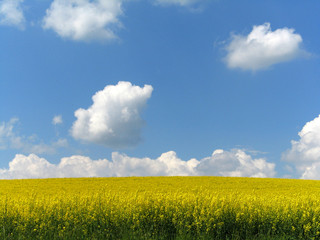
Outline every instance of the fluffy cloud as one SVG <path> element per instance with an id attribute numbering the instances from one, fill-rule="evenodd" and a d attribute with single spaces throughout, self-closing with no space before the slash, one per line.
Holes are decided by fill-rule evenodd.
<path id="1" fill-rule="evenodd" d="M 239 177 L 274 177 L 275 173 L 275 164 L 269 163 L 263 158 L 254 159 L 249 155 L 240 149 L 234 149 L 230 151 L 226 151 L 219 149 L 214 151 L 211 157 L 209 157 L 202 159 L 197 167 L 197 171 L 202 175 L 226 176 Z"/>
<path id="2" fill-rule="evenodd" d="M 235 149 L 230 151 L 216 150 L 212 155 L 199 161 L 195 159 L 191 159 L 188 161 L 184 161 L 177 157 L 176 153 L 172 151 L 162 154 L 158 159 L 142 158 L 135 158 L 122 154 L 116 152 L 112 154 L 112 162 L 106 159 L 92 160 L 88 157 L 82 156 L 74 156 L 62 158 L 59 164 L 52 164 L 34 154 L 27 156 L 19 154 L 10 162 L 8 169 L 0 169 L 0 178 L 4 179 L 23 178 L 40 178 L 63 177 L 109 177 L 114 176 L 118 177 L 129 176 L 197 176 L 201 175 L 214 176 L 232 176 L 255 177 L 272 177 L 275 175 L 274 164 L 270 163 L 263 159 L 254 159 L 243 151 L 239 149 Z"/>
<path id="3" fill-rule="evenodd" d="M 4 0 L 0 1 L 0 25 L 5 25 L 14 26 L 18 27 L 22 29 L 24 28 L 25 20 L 23 12 L 21 5 L 24 0 Z"/>
<path id="4" fill-rule="evenodd" d="M 119 176 L 117 177 L 126 176 L 183 176 L 196 175 L 196 171 L 195 167 L 197 166 L 198 162 L 195 158 L 188 161 L 184 161 L 177 157 L 176 153 L 173 151 L 169 151 L 171 152 L 164 153 L 158 158 L 154 160 L 147 158 L 133 158 L 123 154 L 115 153 L 112 154 L 112 158 L 114 165 L 113 172 L 114 176 Z"/>
<path id="5" fill-rule="evenodd" d="M 6 179 L 19 178 L 40 178 L 53 177 L 54 175 L 55 166 L 54 165 L 49 163 L 46 159 L 42 158 L 40 158 L 36 155 L 31 153 L 28 157 L 23 155 L 17 154 L 13 160 L 9 163 L 9 168 L 8 170 L 2 169 L 0 169 L 0 178 Z"/>
<path id="6" fill-rule="evenodd" d="M 296 167 L 296 168 L 303 178 L 320 179 L 320 115 L 311 121 L 306 123 L 302 130 L 298 134 L 300 138 L 298 142 L 294 140 L 290 142 L 292 146 L 291 149 L 287 150 L 282 156 L 283 160 L 293 163 Z"/>
<path id="7" fill-rule="evenodd" d="M 318 163 L 314 163 L 307 167 L 305 169 L 301 176 L 302 179 L 307 179 L 320 180 L 320 162 L 316 162 Z"/>
<path id="8" fill-rule="evenodd" d="M 265 24 L 253 27 L 253 29 L 248 36 L 236 35 L 232 36 L 232 40 L 226 48 L 228 53 L 225 60 L 229 68 L 239 68 L 245 70 L 250 70 L 254 71 L 267 68 L 271 65 L 291 60 L 299 56 L 303 52 L 300 47 L 303 38 L 298 34 L 294 33 L 295 29 L 283 28 L 272 31 L 269 23 L 265 23 Z"/>
<path id="9" fill-rule="evenodd" d="M 185 6 L 189 6 L 198 2 L 204 1 L 202 0 L 155 0 L 156 4 L 163 5 L 176 5 Z"/>
<path id="10" fill-rule="evenodd" d="M 103 90 L 98 92 L 92 97 L 93 103 L 88 109 L 79 109 L 74 113 L 77 119 L 72 126 L 71 133 L 74 138 L 103 145 L 114 148 L 122 148 L 136 145 L 141 139 L 140 133 L 144 122 L 141 118 L 140 114 L 145 106 L 147 101 L 151 96 L 153 89 L 151 85 L 146 85 L 142 88 L 138 86 L 134 86 L 129 82 L 120 82 L 116 85 L 108 85 Z"/>
<path id="11" fill-rule="evenodd" d="M 55 142 L 54 142 L 49 145 L 44 143 L 38 139 L 36 135 L 25 137 L 27 136 L 22 136 L 17 133 L 14 128 L 19 122 L 18 118 L 13 118 L 8 122 L 4 122 L 0 123 L 0 150 L 11 149 L 17 149 L 22 151 L 26 153 L 47 154 L 51 154 L 55 153 L 57 148 L 65 147 L 69 145 L 66 139 L 59 139 Z"/>
<path id="12" fill-rule="evenodd" d="M 108 40 L 117 38 L 114 32 L 114 28 L 121 25 L 118 18 L 122 13 L 120 0 L 66 0 L 54 0 L 49 8 L 46 12 L 46 15 L 43 20 L 43 29 L 53 29 L 60 37 L 80 41 L 103 40 Z"/>

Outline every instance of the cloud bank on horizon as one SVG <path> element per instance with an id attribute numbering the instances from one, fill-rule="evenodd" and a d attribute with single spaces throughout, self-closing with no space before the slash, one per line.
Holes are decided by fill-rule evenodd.
<path id="1" fill-rule="evenodd" d="M 0 179 L 16 179 L 39 178 L 56 178 L 79 177 L 115 177 L 138 176 L 221 176 L 244 177 L 275 177 L 275 164 L 267 162 L 264 158 L 254 159 L 241 149 L 234 149 L 230 151 L 226 151 L 219 149 L 214 151 L 212 155 L 201 160 L 191 159 L 187 161 L 181 160 L 174 151 L 164 153 L 156 159 L 144 158 L 136 158 L 115 152 L 112 155 L 112 161 L 105 159 L 93 160 L 88 157 L 78 155 L 62 158 L 59 164 L 51 164 L 45 159 L 33 154 L 26 156 L 18 153 L 10 163 L 8 169 L 0 169 Z"/>
<path id="2" fill-rule="evenodd" d="M 266 23 L 262 25 L 254 26 L 251 32 L 247 36 L 239 35 L 233 35 L 230 43 L 226 46 L 227 54 L 225 60 L 229 68 L 239 68 L 243 70 L 250 70 L 254 71 L 258 70 L 265 69 L 275 64 L 292 60 L 302 55 L 303 51 L 301 48 L 302 39 L 301 35 L 294 33 L 295 30 L 291 28 L 283 28 L 271 31 L 270 23 Z"/>

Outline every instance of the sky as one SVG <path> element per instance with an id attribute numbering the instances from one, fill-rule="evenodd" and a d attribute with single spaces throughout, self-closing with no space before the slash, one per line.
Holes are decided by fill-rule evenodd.
<path id="1" fill-rule="evenodd" d="M 320 44 L 320 30 L 319 1 L 275 0 L 266 1 L 246 0 L 237 1 L 227 0 L 0 0 L 0 179 L 68 177 L 181 176 L 224 176 L 320 179 Z"/>

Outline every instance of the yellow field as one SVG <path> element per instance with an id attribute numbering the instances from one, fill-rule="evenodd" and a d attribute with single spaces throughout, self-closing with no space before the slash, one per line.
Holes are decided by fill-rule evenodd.
<path id="1" fill-rule="evenodd" d="M 15 180 L 0 180 L 0 239 L 6 239 L 250 239 L 320 239 L 320 181 L 276 179 L 231 178 L 217 177 L 148 177 L 140 178 L 133 177 L 129 178 L 91 178 L 69 179 Z"/>

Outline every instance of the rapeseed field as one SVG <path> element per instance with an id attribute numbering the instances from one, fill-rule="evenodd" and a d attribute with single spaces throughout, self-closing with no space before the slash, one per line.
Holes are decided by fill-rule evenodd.
<path id="1" fill-rule="evenodd" d="M 63 179 L 11 180 L 0 180 L 0 239 L 320 239 L 320 181 L 277 179 L 232 178 L 219 177 L 131 177 L 127 178 L 85 178 Z"/>

